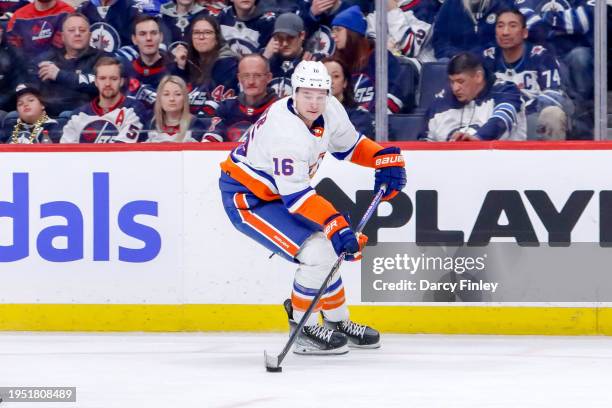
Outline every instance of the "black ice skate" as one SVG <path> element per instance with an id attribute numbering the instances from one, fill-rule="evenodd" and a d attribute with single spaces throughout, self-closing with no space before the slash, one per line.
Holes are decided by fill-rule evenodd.
<path id="1" fill-rule="evenodd" d="M 301 334 L 297 336 L 294 347 L 293 352 L 297 354 L 310 355 L 336 355 L 345 354 L 349 351 L 348 346 L 348 340 L 346 335 L 337 330 L 326 328 L 324 325 L 304 326 Z M 297 328 L 297 323 L 293 318 L 293 311 L 290 299 L 287 299 L 283 304 L 288 316 L 290 327 L 290 334 Z"/>
<path id="2" fill-rule="evenodd" d="M 368 326 L 358 324 L 349 320 L 338 322 L 332 322 L 324 319 L 325 325 L 328 328 L 344 333 L 348 339 L 348 346 L 352 348 L 365 348 L 370 349 L 379 348 L 381 344 L 380 339 L 380 333 L 376 330 Z"/>

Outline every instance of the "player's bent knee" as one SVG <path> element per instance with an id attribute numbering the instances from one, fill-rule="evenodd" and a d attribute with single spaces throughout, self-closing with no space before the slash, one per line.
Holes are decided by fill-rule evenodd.
<path id="1" fill-rule="evenodd" d="M 336 260 L 337 256 L 330 241 L 325 236 L 322 232 L 315 232 L 305 241 L 296 257 L 301 264 L 307 266 L 327 266 L 331 267 Z"/>

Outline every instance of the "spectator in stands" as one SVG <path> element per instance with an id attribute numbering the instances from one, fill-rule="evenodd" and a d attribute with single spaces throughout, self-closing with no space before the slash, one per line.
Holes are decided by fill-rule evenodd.
<path id="1" fill-rule="evenodd" d="M 441 0 L 423 0 L 419 1 L 407 0 L 387 0 L 387 16 L 389 40 L 389 47 L 391 51 L 409 58 L 417 59 L 419 63 L 436 61 L 431 41 L 433 22 L 441 6 Z M 370 38 L 375 38 L 375 26 L 376 12 L 367 15 L 368 26 L 367 35 Z"/>
<path id="2" fill-rule="evenodd" d="M 340 61 L 349 68 L 354 86 L 355 101 L 371 112 L 374 112 L 375 98 L 375 60 L 374 45 L 365 37 L 367 25 L 365 18 L 357 6 L 353 6 L 338 14 L 332 22 L 333 30 L 332 34 L 336 45 L 336 52 L 333 57 Z M 387 107 L 389 113 L 399 113 L 403 111 L 408 112 L 415 106 L 415 92 L 418 73 L 413 65 L 400 65 L 399 61 L 390 53 L 388 53 L 388 90 Z"/>
<path id="3" fill-rule="evenodd" d="M 348 69 L 341 61 L 332 58 L 328 58 L 323 61 L 332 80 L 332 93 L 342 104 L 346 110 L 350 120 L 359 132 L 371 138 L 375 139 L 374 121 L 370 112 L 356 103 L 354 99 L 353 90 L 350 73 Z"/>
<path id="4" fill-rule="evenodd" d="M 335 50 L 335 43 L 332 34 L 332 22 L 339 13 L 350 7 L 350 4 L 342 0 L 298 0 L 299 13 L 303 18 L 306 30 L 306 43 L 305 48 L 312 54 L 321 54 L 323 58 L 332 55 Z"/>
<path id="5" fill-rule="evenodd" d="M 115 58 L 106 56 L 99 59 L 94 67 L 95 83 L 100 95 L 86 105 L 74 111 L 71 118 L 64 127 L 60 143 L 133 143 L 148 139 L 144 129 L 144 124 L 149 123 L 149 115 L 142 104 L 133 98 L 126 96 L 120 92 L 125 80 L 122 70 L 121 62 Z"/>
<path id="6" fill-rule="evenodd" d="M 495 75 L 486 70 L 479 56 L 468 52 L 458 54 L 450 60 L 448 67 L 449 86 L 442 90 L 437 94 L 432 106 L 428 110 L 426 116 L 426 128 L 419 138 L 436 141 L 465 141 L 507 139 L 512 140 L 526 140 L 526 119 L 520 91 L 516 85 L 510 82 L 496 83 Z"/>
<path id="7" fill-rule="evenodd" d="M 15 89 L 17 85 L 22 82 L 22 70 L 23 64 L 14 48 L 7 43 L 3 28 L 0 25 L 0 110 L 7 112 L 13 110 L 15 106 Z"/>
<path id="8" fill-rule="evenodd" d="M 270 68 L 273 78 L 269 85 L 277 94 L 281 98 L 292 94 L 291 79 L 295 66 L 303 59 L 308 59 L 312 58 L 311 54 L 306 52 L 303 47 L 305 36 L 303 21 L 299 16 L 293 13 L 284 13 L 277 18 L 275 22 L 273 36 L 262 55 L 270 60 Z"/>
<path id="9" fill-rule="evenodd" d="M 219 103 L 213 114 L 211 129 L 205 134 L 205 140 L 215 142 L 239 140 L 246 129 L 251 126 L 270 105 L 277 100 L 276 93 L 267 86 L 272 77 L 267 59 L 258 54 L 249 54 L 240 60 L 238 75 L 242 91 L 237 98 L 229 99 Z"/>
<path id="10" fill-rule="evenodd" d="M 166 76 L 161 81 L 157 90 L 157 98 L 154 108 L 154 116 L 152 121 L 149 126 L 148 137 L 147 142 L 200 142 L 209 126 L 210 119 L 197 118 L 189 112 L 189 99 L 186 84 L 184 80 L 177 76 Z"/>
<path id="11" fill-rule="evenodd" d="M 496 25 L 496 37 L 497 47 L 492 47 L 484 51 L 485 61 L 495 73 L 498 79 L 515 83 L 519 88 L 526 104 L 527 122 L 527 139 L 552 139 L 561 140 L 566 138 L 568 130 L 568 118 L 563 108 L 571 114 L 573 108 L 571 103 L 562 91 L 559 64 L 555 57 L 544 47 L 540 45 L 533 45 L 525 41 L 528 36 L 525 16 L 517 9 L 502 10 L 497 16 Z"/>
<path id="12" fill-rule="evenodd" d="M 269 11 L 265 11 L 261 5 L 255 0 L 232 0 L 232 6 L 227 8 L 217 17 L 222 30 L 223 36 L 230 46 L 233 51 L 240 55 L 244 55 L 256 52 L 261 52 L 268 43 L 271 37 L 276 16 L 275 12 Z"/>
<path id="13" fill-rule="evenodd" d="M 554 50 L 557 56 L 568 68 L 568 92 L 575 102 L 576 110 L 573 123 L 574 127 L 573 137 L 579 138 L 592 139 L 593 135 L 594 113 L 594 11 L 595 1 L 581 0 L 551 1 L 547 0 L 533 0 L 528 3 L 540 13 L 533 19 L 542 18 L 530 28 L 533 36 L 543 33 L 546 44 Z"/>
<path id="14" fill-rule="evenodd" d="M 139 54 L 137 58 L 131 61 L 124 61 L 126 75 L 129 79 L 128 89 L 130 93 L 149 106 L 153 105 L 155 101 L 155 92 L 162 78 L 167 75 L 177 72 L 178 69 L 171 55 L 161 51 L 160 46 L 163 40 L 163 36 L 158 19 L 149 15 L 144 14 L 137 17 L 134 22 L 132 37 L 133 44 L 137 47 Z"/>
<path id="15" fill-rule="evenodd" d="M 20 8 L 29 4 L 30 2 L 26 0 L 0 0 L 0 21 L 2 21 L 2 25 L 4 25 L 6 21 L 10 20 L 14 12 Z"/>
<path id="16" fill-rule="evenodd" d="M 88 19 L 91 25 L 91 46 L 100 50 L 111 53 L 119 51 L 121 47 L 130 47 L 126 50 L 135 58 L 135 51 L 131 48 L 131 37 L 134 19 L 140 14 L 139 8 L 133 0 L 87 0 L 78 7 L 78 11 L 85 15 Z"/>
<path id="17" fill-rule="evenodd" d="M 28 72 L 32 81 L 36 83 L 47 103 L 47 110 L 50 115 L 55 117 L 64 111 L 72 111 L 90 100 L 98 94 L 94 83 L 93 68 L 96 62 L 104 53 L 91 47 L 89 43 L 91 34 L 89 23 L 84 15 L 76 12 L 67 16 L 63 23 L 61 33 L 64 47 L 52 49 L 35 58 Z"/>
<path id="18" fill-rule="evenodd" d="M 45 110 L 45 106 L 40 93 L 36 88 L 30 85 L 20 84 L 16 90 L 17 107 L 18 118 L 16 123 L 5 123 L 2 134 L 5 139 L 1 142 L 16 144 L 57 143 L 61 135 L 61 129 L 58 122 L 48 116 Z"/>
<path id="19" fill-rule="evenodd" d="M 228 7 L 229 0 L 197 0 L 197 3 L 202 6 L 206 10 L 208 15 L 214 16 L 218 16 L 224 9 Z M 289 0 L 292 1 L 294 0 Z"/>
<path id="20" fill-rule="evenodd" d="M 169 44 L 170 50 L 180 42 L 184 43 L 188 43 L 187 33 L 192 20 L 198 16 L 208 14 L 208 10 L 193 0 L 173 0 L 162 5 L 160 10 L 162 27 L 166 44 Z"/>
<path id="21" fill-rule="evenodd" d="M 15 11 L 7 26 L 7 38 L 10 44 L 17 48 L 20 53 L 27 59 L 46 51 L 53 46 L 58 48 L 62 46 L 61 35 L 61 26 L 65 17 L 70 13 L 74 12 L 74 8 L 60 0 L 34 0 L 33 2 Z"/>
<path id="22" fill-rule="evenodd" d="M 499 11 L 512 5 L 510 0 L 445 0 L 435 19 L 432 40 L 436 59 L 451 58 L 464 50 L 479 54 L 495 42 L 495 22 L 496 16 Z"/>
<path id="23" fill-rule="evenodd" d="M 196 113 L 204 109 L 207 100 L 218 102 L 235 96 L 238 92 L 238 84 L 236 75 L 238 64 L 238 57 L 227 45 L 221 33 L 220 27 L 213 16 L 200 16 L 193 20 L 189 37 L 188 49 L 179 45 L 176 50 L 177 62 L 181 72 L 181 76 L 191 85 L 190 102 L 192 112 Z"/>

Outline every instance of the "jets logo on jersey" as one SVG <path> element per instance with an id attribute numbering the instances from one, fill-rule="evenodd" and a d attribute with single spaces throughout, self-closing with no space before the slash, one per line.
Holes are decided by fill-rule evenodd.
<path id="1" fill-rule="evenodd" d="M 440 99 L 444 98 L 445 94 L 445 89 L 443 89 L 438 93 L 434 94 L 434 97 L 438 99 Z"/>
<path id="2" fill-rule="evenodd" d="M 44 21 L 38 22 L 34 25 L 32 31 L 33 35 L 32 38 L 33 42 L 45 42 L 52 37 L 54 32 L 53 28 L 49 22 L 42 20 Z"/>
<path id="3" fill-rule="evenodd" d="M 477 124 L 472 124 L 468 126 L 466 126 L 458 127 L 450 131 L 447 136 L 447 140 L 450 140 L 451 136 L 457 132 L 466 133 L 473 136 L 477 134 L 478 128 L 479 130 L 481 126 Z"/>
<path id="4" fill-rule="evenodd" d="M 241 121 L 231 125 L 227 130 L 227 140 L 233 142 L 239 141 L 242 136 L 248 129 L 251 125 L 251 123 L 246 121 Z"/>
<path id="5" fill-rule="evenodd" d="M 280 98 L 291 95 L 292 91 L 291 83 L 289 78 L 281 77 L 272 79 L 268 85 L 268 87 L 272 89 L 276 94 Z"/>
<path id="6" fill-rule="evenodd" d="M 570 3 L 566 0 L 551 0 L 547 1 L 541 1 L 538 5 L 536 9 L 537 12 L 542 13 L 549 11 L 562 11 L 568 9 L 572 7 Z"/>
<path id="7" fill-rule="evenodd" d="M 536 45 L 534 46 L 533 47 L 531 53 L 532 56 L 537 55 L 541 55 L 545 50 L 544 46 Z"/>
<path id="8" fill-rule="evenodd" d="M 92 25 L 90 29 L 91 33 L 90 45 L 94 48 L 108 52 L 113 52 L 122 46 L 118 32 L 109 24 L 103 22 L 99 22 Z"/>
<path id="9" fill-rule="evenodd" d="M 81 133 L 80 137 L 82 142 L 93 143 L 108 143 L 112 142 L 113 138 L 118 134 L 118 128 L 114 124 L 109 121 L 103 119 L 99 119 L 94 121 L 90 123 L 85 127 Z"/>
<path id="10" fill-rule="evenodd" d="M 497 17 L 495 13 L 492 13 L 487 16 L 486 22 L 489 24 L 495 24 L 496 20 Z"/>
<path id="11" fill-rule="evenodd" d="M 321 26 L 320 29 L 310 36 L 309 40 L 306 42 L 305 49 L 312 54 L 323 54 L 327 56 L 332 55 L 335 51 L 335 44 L 332 38 L 331 34 L 331 30 L 325 26 Z"/>
<path id="12" fill-rule="evenodd" d="M 485 57 L 494 59 L 495 57 L 495 47 L 491 47 L 487 49 L 484 52 Z"/>

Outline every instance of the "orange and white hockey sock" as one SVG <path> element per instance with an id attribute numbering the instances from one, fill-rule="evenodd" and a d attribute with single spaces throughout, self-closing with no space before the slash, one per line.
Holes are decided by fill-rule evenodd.
<path id="1" fill-rule="evenodd" d="M 325 318 L 327 321 L 337 322 L 349 319 L 349 312 L 346 303 L 344 286 L 341 277 L 339 275 L 328 287 L 322 298 L 322 311 Z"/>

